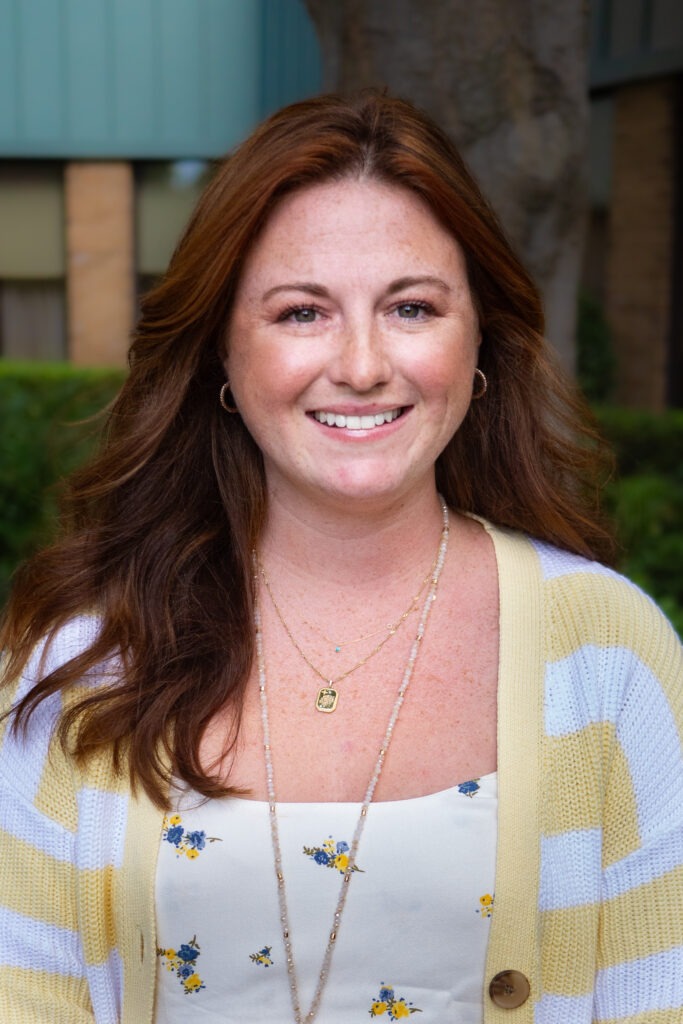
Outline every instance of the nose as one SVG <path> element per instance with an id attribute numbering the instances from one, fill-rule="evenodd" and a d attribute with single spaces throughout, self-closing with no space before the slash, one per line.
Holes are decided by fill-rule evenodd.
<path id="1" fill-rule="evenodd" d="M 348 386 L 358 393 L 368 392 L 388 382 L 391 375 L 391 364 L 386 345 L 377 326 L 371 323 L 357 324 L 346 326 L 339 340 L 339 347 L 331 369 L 331 375 L 335 383 Z"/>

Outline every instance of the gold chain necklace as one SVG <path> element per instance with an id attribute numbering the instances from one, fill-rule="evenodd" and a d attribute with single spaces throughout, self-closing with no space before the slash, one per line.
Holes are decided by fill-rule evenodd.
<path id="1" fill-rule="evenodd" d="M 416 606 L 426 585 L 433 576 L 436 565 L 436 560 L 417 593 L 412 599 L 410 605 L 395 624 L 390 625 L 388 634 L 365 656 L 350 668 L 333 678 L 321 671 L 309 658 L 298 643 L 284 617 L 272 591 L 266 570 L 256 555 L 256 565 L 258 574 L 263 582 L 277 616 L 292 645 L 304 661 L 325 685 L 319 688 L 315 702 L 316 710 L 323 713 L 331 713 L 335 711 L 339 700 L 337 685 L 375 656 L 394 635 Z M 440 542 L 440 546 L 448 530 L 447 510 L 446 512 Z"/>
<path id="2" fill-rule="evenodd" d="M 254 605 L 254 617 L 261 711 L 264 755 L 270 826 L 283 942 L 287 968 L 291 1002 L 295 1024 L 302 1024 L 313 1021 L 317 1015 L 330 969 L 333 952 L 340 927 L 351 878 L 355 867 L 358 849 L 370 805 L 385 762 L 386 756 L 403 701 L 410 682 L 447 553 L 449 532 L 447 507 L 441 498 L 444 524 L 436 564 L 415 637 L 369 783 L 363 801 L 351 844 L 347 862 L 317 983 L 309 1010 L 304 1014 L 301 1008 L 286 894 L 277 815 L 277 805 L 271 749 L 266 686 L 266 675 L 261 618 L 257 595 Z M 260 573 L 256 552 L 252 553 L 255 589 Z"/>
<path id="3" fill-rule="evenodd" d="M 352 646 L 375 637 L 382 633 L 388 633 L 386 640 L 393 636 L 407 618 L 419 609 L 419 600 L 434 571 L 434 562 L 429 572 L 424 578 L 417 593 L 412 598 L 409 606 L 395 622 L 388 623 L 370 632 L 363 634 L 356 638 L 343 641 L 336 641 L 327 636 L 321 629 L 313 624 L 303 620 L 303 624 L 316 632 L 327 644 L 332 645 L 335 653 L 341 653 L 343 648 Z M 268 591 L 275 606 L 275 601 L 269 587 Z"/>

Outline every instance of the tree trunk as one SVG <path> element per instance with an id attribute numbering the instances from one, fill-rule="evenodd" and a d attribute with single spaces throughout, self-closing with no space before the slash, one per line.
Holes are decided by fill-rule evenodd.
<path id="1" fill-rule="evenodd" d="M 392 93 L 412 100 L 434 117 L 456 142 L 502 221 L 510 239 L 543 291 L 549 336 L 566 368 L 574 369 L 576 302 L 586 208 L 585 159 L 588 107 L 587 80 L 587 4 L 582 0 L 395 0 L 305 0 L 321 41 L 326 90 L 347 92 L 371 85 L 387 86 Z"/>

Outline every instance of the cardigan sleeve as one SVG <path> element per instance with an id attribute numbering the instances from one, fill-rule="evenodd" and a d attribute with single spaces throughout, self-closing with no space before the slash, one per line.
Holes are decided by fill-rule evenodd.
<path id="1" fill-rule="evenodd" d="M 14 729 L 11 709 L 41 677 L 80 652 L 93 640 L 99 625 L 94 616 L 82 616 L 65 625 L 48 643 L 37 646 L 20 680 L 2 683 L 0 714 L 0 970 L 0 1020 L 5 1024 L 112 1024 L 120 1018 L 109 956 L 106 923 L 85 912 L 88 904 L 102 899 L 101 878 L 112 874 L 108 869 L 100 872 L 88 844 L 93 845 L 92 815 L 87 812 L 95 802 L 54 734 L 62 708 L 62 696 L 58 692 L 38 705 L 24 728 Z"/>
<path id="2" fill-rule="evenodd" d="M 77 872 L 75 853 L 75 806 L 65 779 L 65 765 L 59 766 L 59 752 L 50 748 L 48 723 L 49 708 L 41 708 L 35 715 L 25 736 L 14 732 L 6 722 L 0 755 L 0 952 L 0 1020 L 7 1024 L 93 1024 L 93 1018 L 78 921 Z"/>
<path id="3" fill-rule="evenodd" d="M 631 643 L 614 643 L 611 661 L 621 676 L 620 686 L 603 690 L 604 718 L 613 727 L 605 785 L 602 851 L 603 871 L 594 1013 L 595 1020 L 610 1022 L 670 1021 L 683 1019 L 683 657 L 681 645 L 667 622 L 648 600 L 637 592 L 632 600 L 637 611 L 632 617 L 626 609 L 624 621 L 632 620 L 634 627 Z"/>

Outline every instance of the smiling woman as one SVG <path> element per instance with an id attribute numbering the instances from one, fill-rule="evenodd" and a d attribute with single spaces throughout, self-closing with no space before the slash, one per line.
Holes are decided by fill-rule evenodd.
<path id="1" fill-rule="evenodd" d="M 302 189 L 285 198 L 272 215 L 247 257 L 232 307 L 224 365 L 240 415 L 263 455 L 270 497 L 296 515 L 301 502 L 321 505 L 352 497 L 366 506 L 379 499 L 412 503 L 423 491 L 434 492 L 434 463 L 460 425 L 470 406 L 480 333 L 462 250 L 419 197 L 405 188 L 357 177 Z"/>
<path id="2" fill-rule="evenodd" d="M 319 1022 L 420 1016 L 439 1024 L 491 1024 L 508 1008 L 522 1024 L 674 1022 L 683 1012 L 683 660 L 677 638 L 662 615 L 637 588 L 606 567 L 612 544 L 599 519 L 598 443 L 570 386 L 557 376 L 545 341 L 539 295 L 451 143 L 430 120 L 404 101 L 370 93 L 349 99 L 324 97 L 287 108 L 270 118 L 225 162 L 201 198 L 164 279 L 146 298 L 130 355 L 131 372 L 112 410 L 100 455 L 73 478 L 61 539 L 19 572 L 2 627 L 4 730 L 0 754 L 0 1018 L 14 1023 L 181 1024 L 191 1003 L 205 1022 Z"/>

